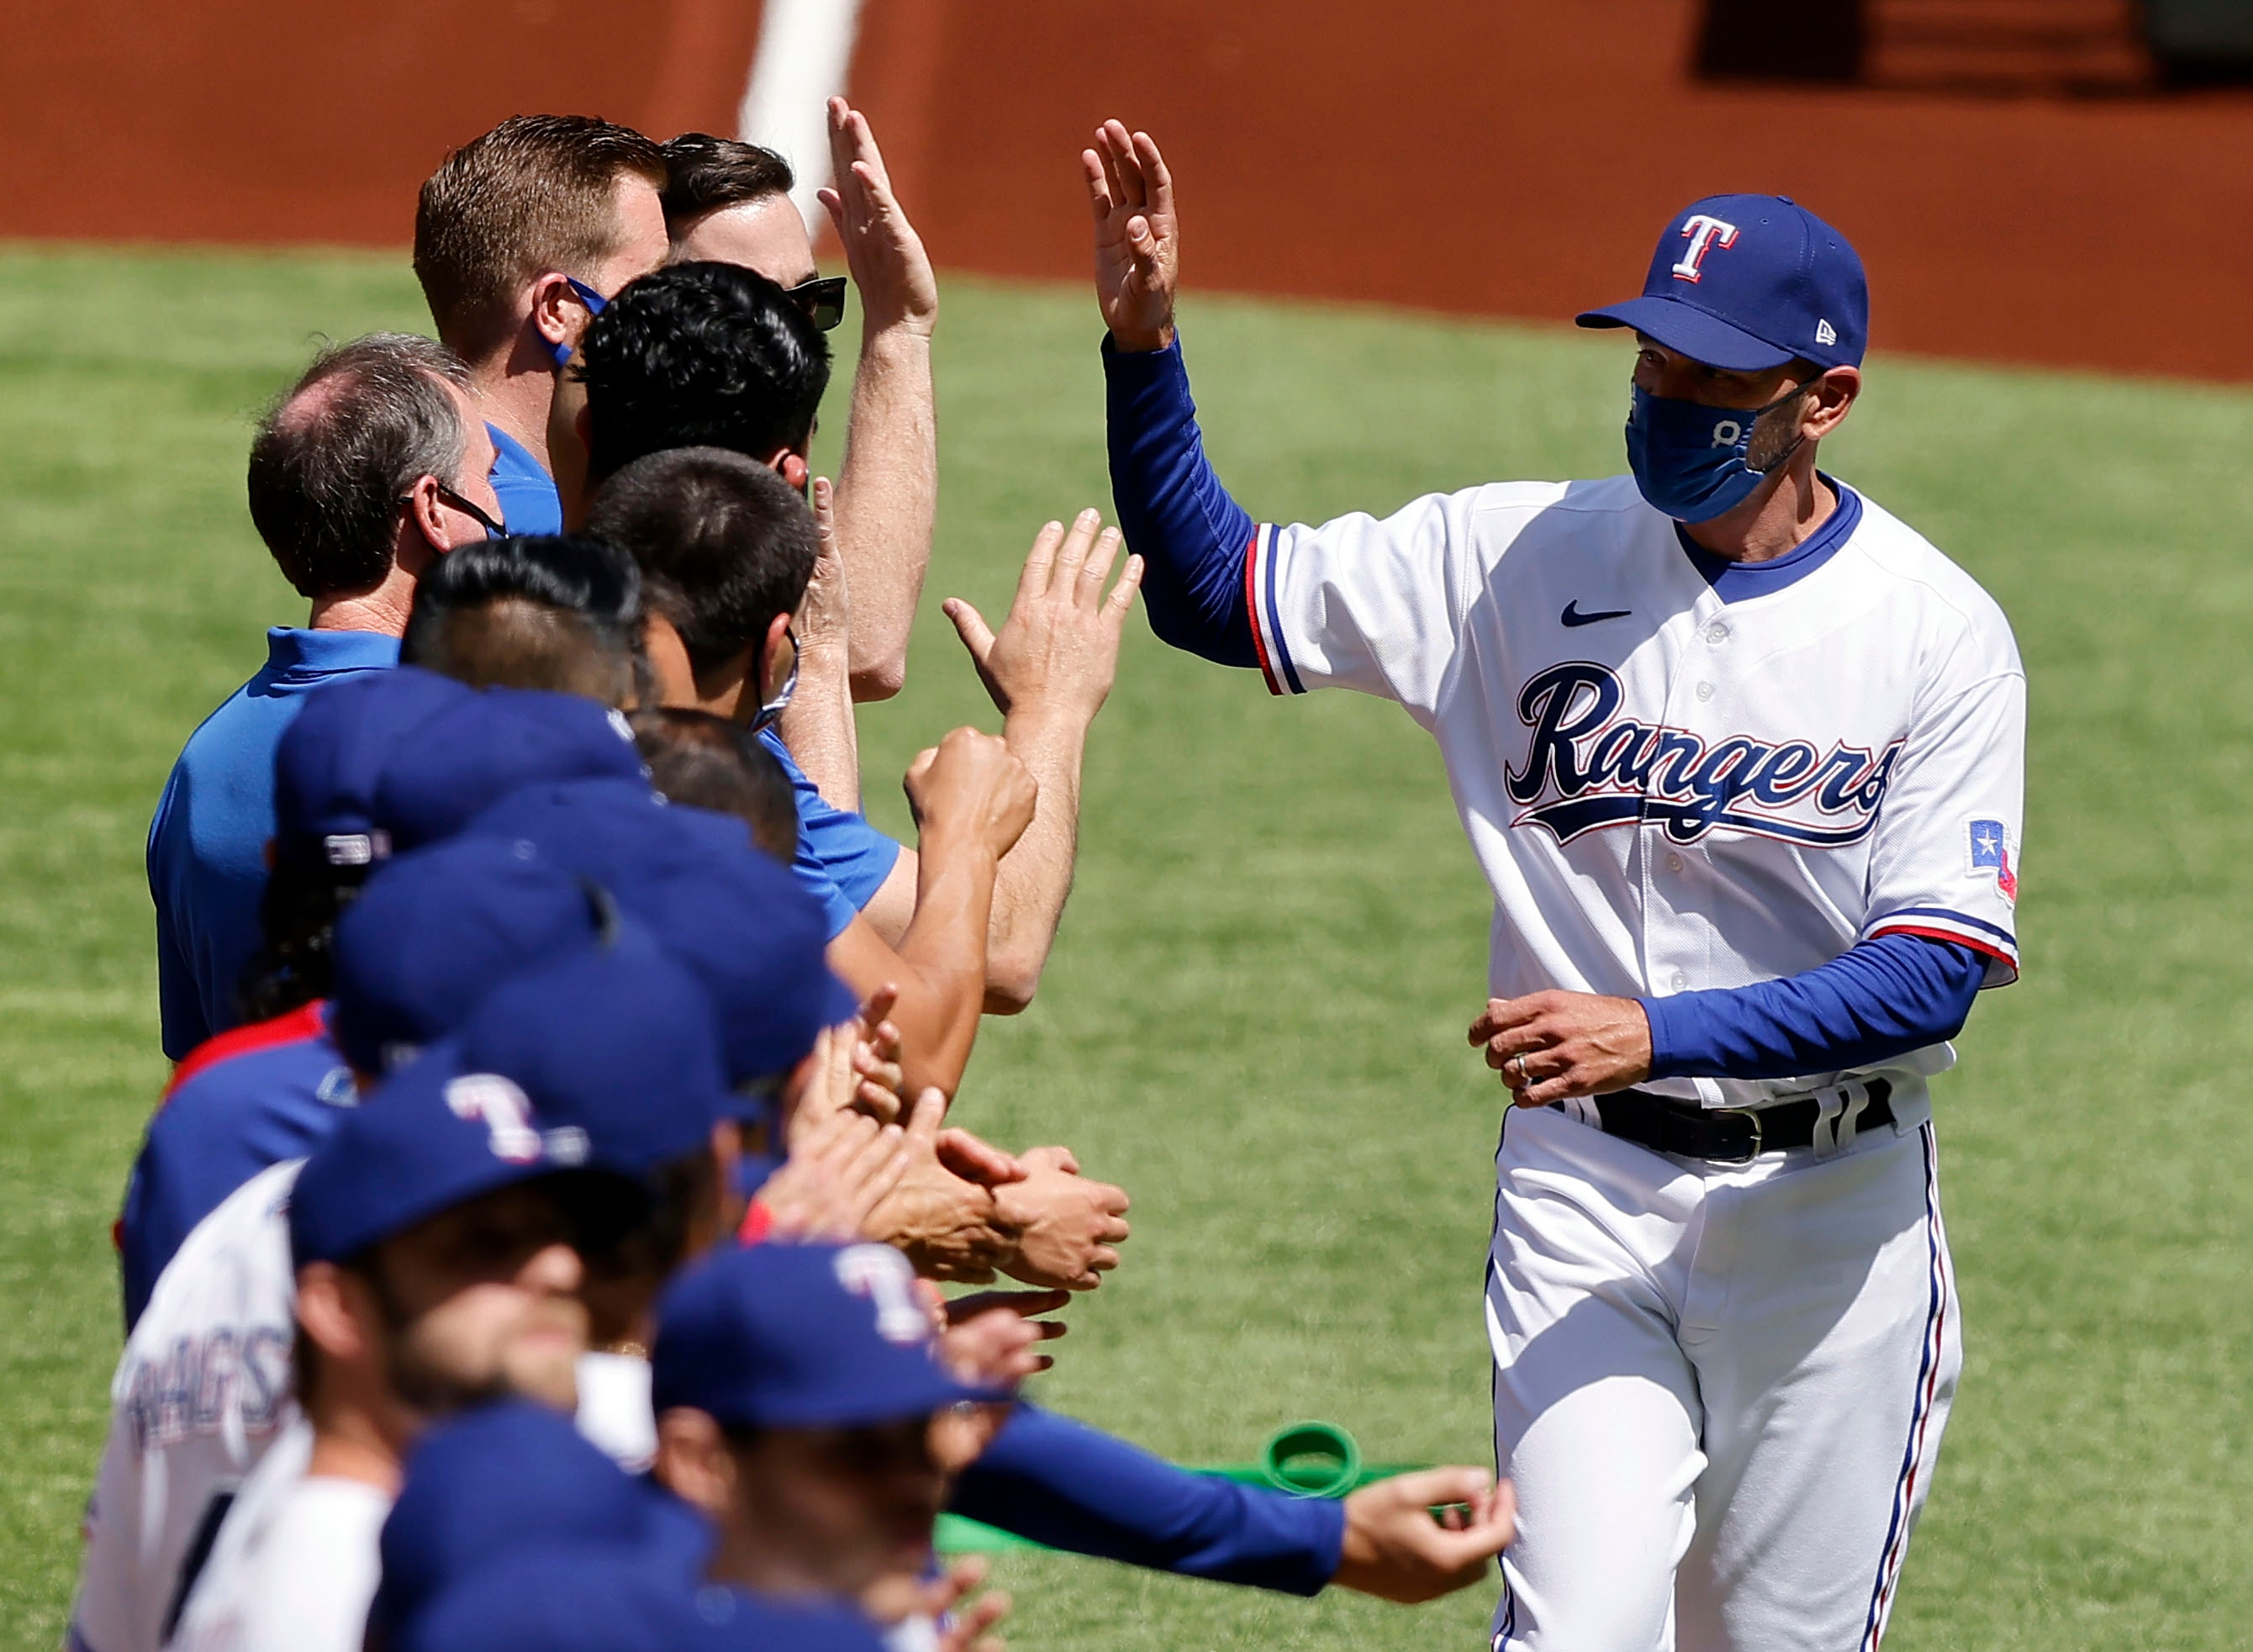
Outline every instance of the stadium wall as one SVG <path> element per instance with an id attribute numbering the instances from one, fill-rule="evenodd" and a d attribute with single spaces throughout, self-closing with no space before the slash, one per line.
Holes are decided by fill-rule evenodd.
<path id="1" fill-rule="evenodd" d="M 1157 133 L 1183 178 L 1188 278 L 1198 287 L 1555 319 L 1631 286 L 1666 213 L 1698 193 L 1754 188 L 1792 194 L 1850 232 L 1872 266 L 1877 345 L 1927 353 L 2236 380 L 2253 373 L 2201 334 L 2240 296 L 2253 250 L 2253 96 L 2230 92 L 2073 98 L 1697 84 L 1688 74 L 1698 13 L 1693 0 L 1443 0 L 1377 10 L 1337 0 L 1149 0 L 1128 12 L 1049 0 L 865 0 L 852 77 L 937 258 L 946 267 L 1018 276 L 1078 278 L 1088 263 L 1076 155 L 1098 118 L 1115 112 Z M 371 8 L 260 0 L 27 0 L 0 66 L 0 234 L 71 239 L 399 244 L 408 234 L 415 185 L 446 148 L 508 113 L 537 108 L 592 110 L 652 130 L 731 129 L 758 31 L 756 0 L 650 0 L 629 9 L 579 0 L 509 0 L 476 8 L 414 0 Z"/>

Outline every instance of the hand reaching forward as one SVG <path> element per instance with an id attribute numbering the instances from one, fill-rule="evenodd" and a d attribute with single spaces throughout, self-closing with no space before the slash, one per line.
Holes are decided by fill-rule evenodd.
<path id="1" fill-rule="evenodd" d="M 1492 1559 L 1515 1538 L 1515 1494 L 1507 1480 L 1496 1484 L 1486 1469 L 1444 1467 L 1378 1481 L 1351 1494 L 1345 1501 L 1346 1524 L 1335 1584 L 1400 1604 L 1419 1604 L 1476 1583 L 1490 1573 Z"/>
<path id="2" fill-rule="evenodd" d="M 855 1111 L 833 1112 L 792 1143 L 789 1158 L 760 1188 L 758 1197 L 771 1214 L 771 1237 L 783 1240 L 844 1244 L 858 1239 L 871 1213 L 890 1195 L 907 1169 L 910 1155 L 900 1125 L 882 1125 Z"/>
<path id="3" fill-rule="evenodd" d="M 1099 513 L 1092 508 L 1081 512 L 1069 530 L 1053 521 L 1039 531 L 1023 568 L 1011 609 L 999 634 L 991 631 L 975 607 L 956 597 L 942 605 L 959 634 L 987 691 L 1004 716 L 1049 714 L 1085 729 L 1100 708 L 1114 681 L 1123 624 L 1142 579 L 1143 561 L 1132 555 L 1107 598 L 1103 590 L 1122 542 L 1118 529 L 1101 529 Z"/>
<path id="4" fill-rule="evenodd" d="M 1023 1179 L 994 1188 L 996 1214 L 1019 1231 L 1014 1258 L 1001 1263 L 1001 1271 L 1028 1285 L 1078 1291 L 1098 1288 L 1103 1272 L 1119 1265 L 1117 1245 L 1129 1237 L 1128 1196 L 1121 1188 L 1083 1178 L 1075 1157 L 1063 1147 L 1034 1147 L 1015 1156 L 1027 1173 Z"/>
<path id="5" fill-rule="evenodd" d="M 1179 257 L 1179 232 L 1171 178 L 1157 146 L 1146 132 L 1129 133 L 1122 122 L 1111 119 L 1098 130 L 1095 146 L 1082 152 L 1083 170 L 1095 220 L 1095 275 L 1099 309 L 1119 349 L 1133 352 L 1162 349 L 1172 343 Z"/>
<path id="6" fill-rule="evenodd" d="M 1631 1087 L 1650 1077 L 1653 1052 L 1648 1016 L 1636 1000 L 1550 989 L 1513 1000 L 1491 1000 L 1468 1031 L 1469 1043 L 1486 1046 L 1486 1064 L 1498 1071 L 1518 1106 L 1544 1106 L 1566 1098 L 1608 1093 Z"/>
<path id="7" fill-rule="evenodd" d="M 834 185 L 817 192 L 830 215 L 863 308 L 865 335 L 898 327 L 928 338 L 933 330 L 938 306 L 938 284 L 924 247 L 895 196 L 882 156 L 865 115 L 840 97 L 828 100 L 827 114 Z"/>

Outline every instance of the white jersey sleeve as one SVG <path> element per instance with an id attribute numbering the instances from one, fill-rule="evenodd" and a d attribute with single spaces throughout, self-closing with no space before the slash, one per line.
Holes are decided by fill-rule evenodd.
<path id="1" fill-rule="evenodd" d="M 394 1500 L 389 1491 L 355 1481 L 308 1474 L 313 1431 L 302 1419 L 282 1437 L 242 1485 L 182 1614 L 171 1652 L 360 1652 L 369 1609 L 380 1574 L 380 1535 Z"/>
<path id="2" fill-rule="evenodd" d="M 1428 728 L 1457 650 L 1466 616 L 1484 586 L 1491 561 L 1507 547 L 1509 528 L 1531 509 L 1562 497 L 1562 484 L 1501 484 L 1418 498 L 1385 519 L 1355 512 L 1316 526 L 1259 525 L 1246 564 L 1246 593 L 1260 665 L 1273 693 L 1300 694 L 1319 687 L 1342 687 L 1397 701 Z"/>
<path id="3" fill-rule="evenodd" d="M 1905 932 L 1960 943 L 1986 956 L 1985 986 L 2005 985 L 2018 976 L 2019 948 L 2014 925 L 2023 808 L 2026 683 L 2013 643 L 1999 611 L 1984 601 L 1929 673 L 1894 767 L 1871 840 L 1865 918 L 1859 939 Z"/>
<path id="4" fill-rule="evenodd" d="M 161 1275 L 122 1356 L 112 1385 L 112 1420 L 85 1527 L 86 1545 L 70 1628 L 70 1645 L 85 1652 L 159 1652 L 239 1485 L 299 1412 L 293 1395 L 294 1281 L 287 1226 L 287 1201 L 303 1160 L 273 1166 L 241 1188 L 192 1230 Z"/>

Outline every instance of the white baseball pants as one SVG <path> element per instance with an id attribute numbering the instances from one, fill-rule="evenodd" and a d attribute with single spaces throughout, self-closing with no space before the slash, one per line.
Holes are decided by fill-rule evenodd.
<path id="1" fill-rule="evenodd" d="M 1807 1147 L 1731 1168 L 1671 1158 L 1612 1137 L 1560 1111 L 1512 1109 L 1498 1150 L 1496 1223 L 1486 1288 L 1498 1461 L 1518 1493 L 1520 1535 L 1504 1557 L 1504 1591 L 1492 1625 L 1496 1652 L 1876 1652 L 1910 1534 L 1925 1498 L 1961 1364 L 1957 1304 L 1939 1207 L 1931 1124 L 1880 1127 L 1824 1157 Z"/>

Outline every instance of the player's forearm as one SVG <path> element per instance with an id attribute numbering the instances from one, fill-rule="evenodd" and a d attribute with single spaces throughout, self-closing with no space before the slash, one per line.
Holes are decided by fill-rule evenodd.
<path id="1" fill-rule="evenodd" d="M 1015 714 L 1005 722 L 1004 739 L 1039 784 L 1039 794 L 1034 820 L 1001 862 L 997 878 L 989 936 L 985 1008 L 990 1014 L 1015 1014 L 1031 1003 L 1073 882 L 1076 862 L 1077 829 L 1086 727 L 1031 712 Z"/>
<path id="2" fill-rule="evenodd" d="M 849 622 L 851 681 L 855 700 L 877 701 L 896 694 L 903 680 L 910 636 L 931 553 L 937 487 L 935 404 L 928 336 L 896 326 L 871 334 L 865 340 L 856 376 L 836 504 L 837 526 L 852 601 Z"/>
<path id="3" fill-rule="evenodd" d="M 815 645 L 809 643 L 799 653 L 799 682 L 779 721 L 779 732 L 792 756 L 827 802 L 838 810 L 858 812 L 861 805 L 857 739 L 845 650 L 841 645 Z"/>
<path id="4" fill-rule="evenodd" d="M 951 1505 L 953 1511 L 1063 1550 L 1184 1575 L 1303 1595 L 1319 1593 L 1337 1570 L 1345 1525 L 1343 1507 L 1329 1500 L 1296 1498 L 1184 1470 L 1083 1424 L 1021 1405 L 983 1456 L 959 1477 Z"/>
<path id="5" fill-rule="evenodd" d="M 1689 993 L 1641 1000 L 1650 1022 L 1653 1077 L 1713 1077 L 1759 1079 L 1861 1070 L 1951 1037 L 1960 1031 L 1986 969 L 1985 958 L 1968 946 L 1898 932 L 1862 942 L 1815 971 L 1739 988 Z"/>
<path id="6" fill-rule="evenodd" d="M 1162 641 L 1221 664 L 1255 668 L 1259 662 L 1246 596 L 1245 570 L 1255 523 L 1224 489 L 1205 456 L 1179 344 L 1152 352 L 1120 352 L 1106 339 L 1103 351 L 1106 386 L 1107 443 L 1115 507 L 1126 545 L 1147 563 L 1141 591 L 1153 631 Z"/>
<path id="7" fill-rule="evenodd" d="M 983 845 L 927 831 L 918 850 L 916 910 L 896 950 L 908 975 L 891 1017 L 902 1033 L 903 1079 L 909 1094 L 931 1085 L 951 1097 L 958 1086 L 974 1042 L 985 998 L 987 944 L 999 868 Z"/>

